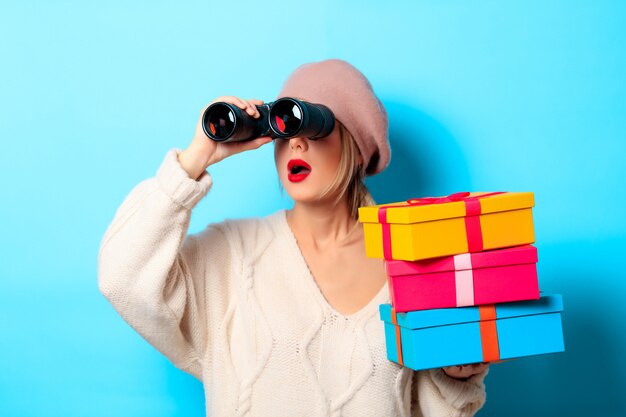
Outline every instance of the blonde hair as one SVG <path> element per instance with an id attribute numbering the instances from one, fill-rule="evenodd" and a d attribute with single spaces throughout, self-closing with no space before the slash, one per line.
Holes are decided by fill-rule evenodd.
<path id="1" fill-rule="evenodd" d="M 363 181 L 365 176 L 365 167 L 363 165 L 361 155 L 357 145 L 349 131 L 337 120 L 340 135 L 341 151 L 341 157 L 339 166 L 335 177 L 319 198 L 323 198 L 331 194 L 337 194 L 335 202 L 337 204 L 346 194 L 351 215 L 354 219 L 358 219 L 358 208 L 362 206 L 374 205 L 375 203 L 369 191 Z"/>

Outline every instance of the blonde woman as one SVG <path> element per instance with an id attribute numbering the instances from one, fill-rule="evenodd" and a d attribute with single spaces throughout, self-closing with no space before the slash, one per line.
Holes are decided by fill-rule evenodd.
<path id="1" fill-rule="evenodd" d="M 327 137 L 315 140 L 304 137 L 274 140 L 276 168 L 281 182 L 295 206 L 264 218 L 227 221 L 210 225 L 197 235 L 187 235 L 191 211 L 208 192 L 213 181 L 207 169 L 227 157 L 271 143 L 269 136 L 238 143 L 217 143 L 206 138 L 199 119 L 194 138 L 185 150 L 173 149 L 166 156 L 155 177 L 140 183 L 123 202 L 103 239 L 99 256 L 99 288 L 122 316 L 143 337 L 181 369 L 199 378 L 205 386 L 207 416 L 472 416 L 484 404 L 486 364 L 415 372 L 386 360 L 383 325 L 378 316 L 378 304 L 390 302 L 383 262 L 365 257 L 362 229 L 357 222 L 357 207 L 372 203 L 362 178 L 382 171 L 390 160 L 386 112 L 365 77 L 354 67 L 342 60 L 329 60 L 300 66 L 286 81 L 278 97 L 294 97 L 328 106 L 337 118 L 334 130 Z M 219 97 L 258 118 L 256 105 L 263 102 L 232 97 Z"/>

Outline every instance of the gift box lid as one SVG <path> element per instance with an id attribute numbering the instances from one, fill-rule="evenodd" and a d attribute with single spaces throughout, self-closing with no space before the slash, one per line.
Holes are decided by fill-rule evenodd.
<path id="1" fill-rule="evenodd" d="M 536 246 L 528 245 L 523 246 L 458 255 L 435 258 L 417 261 L 386 261 L 385 265 L 388 275 L 393 276 L 400 276 L 452 271 L 457 271 L 500 266 L 536 263 L 538 259 Z"/>
<path id="2" fill-rule="evenodd" d="M 467 215 L 466 201 L 477 200 L 480 205 L 480 213 L 485 214 L 520 209 L 534 207 L 534 194 L 530 192 L 511 192 L 497 193 L 475 192 L 473 193 L 457 193 L 447 197 L 414 199 L 390 204 L 363 207 L 359 207 L 359 219 L 361 223 L 380 223 L 379 212 L 380 208 L 386 208 L 386 223 L 408 224 L 445 219 L 463 217 Z"/>
<path id="3" fill-rule="evenodd" d="M 418 329 L 448 325 L 475 322 L 480 321 L 480 307 L 476 306 L 472 307 L 448 308 L 416 311 L 396 314 L 397 324 L 401 327 L 412 329 Z M 542 293 L 541 298 L 537 300 L 524 301 L 498 304 L 495 305 L 496 319 L 499 319 L 559 312 L 563 311 L 562 295 L 554 294 Z M 392 308 L 391 304 L 381 304 L 379 307 L 380 316 L 381 320 L 391 323 L 392 319 L 391 314 Z"/>

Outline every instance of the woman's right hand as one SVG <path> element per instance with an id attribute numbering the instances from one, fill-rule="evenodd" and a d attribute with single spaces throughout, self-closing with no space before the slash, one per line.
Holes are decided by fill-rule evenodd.
<path id="1" fill-rule="evenodd" d="M 249 150 L 256 149 L 263 145 L 272 141 L 271 137 L 267 136 L 248 141 L 232 142 L 216 142 L 207 137 L 202 128 L 202 117 L 206 109 L 212 104 L 216 102 L 226 102 L 234 105 L 245 111 L 249 115 L 255 118 L 259 118 L 260 114 L 255 106 L 263 104 L 263 101 L 255 99 L 245 100 L 232 96 L 222 96 L 214 100 L 202 109 L 196 127 L 195 133 L 192 141 L 186 149 L 179 153 L 178 158 L 181 165 L 191 178 L 196 179 L 211 165 L 235 154 Z"/>

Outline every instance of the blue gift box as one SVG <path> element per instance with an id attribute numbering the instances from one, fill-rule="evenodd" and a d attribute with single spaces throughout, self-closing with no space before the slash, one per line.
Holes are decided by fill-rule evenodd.
<path id="1" fill-rule="evenodd" d="M 380 317 L 384 322 L 387 353 L 388 359 L 415 370 L 419 370 L 483 362 L 488 362 L 541 354 L 560 352 L 564 350 L 561 314 L 563 309 L 562 296 L 554 294 L 542 294 L 541 299 L 484 306 L 439 309 L 394 313 L 391 304 L 383 304 L 379 306 Z"/>

